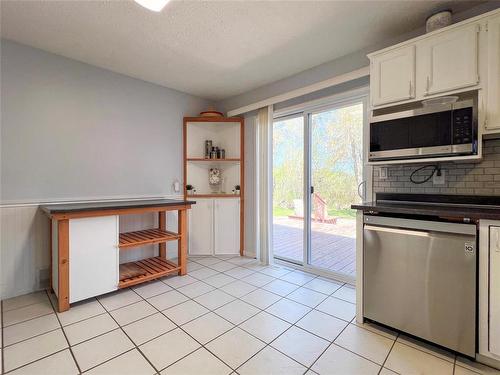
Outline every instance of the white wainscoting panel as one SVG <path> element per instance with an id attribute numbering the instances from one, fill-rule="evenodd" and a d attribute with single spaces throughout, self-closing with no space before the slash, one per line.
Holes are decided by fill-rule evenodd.
<path id="1" fill-rule="evenodd" d="M 0 284 L 0 298 L 4 299 L 38 290 L 48 286 L 50 257 L 49 250 L 49 218 L 36 206 L 17 206 L 0 208 L 0 259 Z"/>
<path id="2" fill-rule="evenodd" d="M 49 287 L 50 252 L 49 247 L 49 219 L 39 208 L 38 204 L 27 203 L 0 207 L 0 300 L 32 292 Z M 157 214 L 123 215 L 120 220 L 120 232 L 157 227 Z M 155 255 L 158 251 L 158 245 L 150 245 L 122 252 L 120 259 L 121 263 Z M 167 213 L 167 229 L 177 232 L 177 211 Z M 172 258 L 177 258 L 177 242 L 170 241 L 167 245 L 167 257 Z M 178 195 L 164 198 L 181 199 Z M 63 202 L 47 202 L 47 204 Z"/>

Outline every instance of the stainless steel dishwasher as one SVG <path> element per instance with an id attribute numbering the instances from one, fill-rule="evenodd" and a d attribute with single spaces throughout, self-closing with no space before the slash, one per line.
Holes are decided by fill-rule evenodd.
<path id="1" fill-rule="evenodd" d="M 364 317 L 472 357 L 476 351 L 476 225 L 429 221 L 364 215 L 363 299 Z"/>

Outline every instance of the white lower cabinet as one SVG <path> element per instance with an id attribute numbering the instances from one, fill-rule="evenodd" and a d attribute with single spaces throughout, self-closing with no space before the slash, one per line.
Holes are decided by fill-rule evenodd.
<path id="1" fill-rule="evenodd" d="M 489 351 L 500 358 L 500 226 L 490 226 L 489 247 L 490 262 L 489 293 L 489 313 L 490 317 L 489 324 Z"/>
<path id="2" fill-rule="evenodd" d="M 479 285 L 479 350 L 480 360 L 486 359 L 485 363 L 492 360 L 495 367 L 500 366 L 500 221 L 482 220 L 480 222 Z"/>
<path id="3" fill-rule="evenodd" d="M 214 201 L 214 254 L 239 254 L 240 248 L 240 199 L 221 199 Z"/>
<path id="4" fill-rule="evenodd" d="M 69 284 L 70 288 L 69 295 L 71 303 L 113 291 L 118 289 L 119 275 L 119 250 L 118 246 L 119 226 L 119 216 L 103 216 L 99 217 L 69 219 Z"/>
<path id="5" fill-rule="evenodd" d="M 240 250 L 240 198 L 222 198 L 220 199 L 197 199 L 195 204 L 189 212 L 189 255 L 235 254 L 239 254 Z"/>
<path id="6" fill-rule="evenodd" d="M 189 223 L 188 234 L 188 238 L 189 255 L 213 255 L 213 240 L 214 236 L 213 231 L 213 199 L 198 199 L 196 202 L 188 212 Z"/>

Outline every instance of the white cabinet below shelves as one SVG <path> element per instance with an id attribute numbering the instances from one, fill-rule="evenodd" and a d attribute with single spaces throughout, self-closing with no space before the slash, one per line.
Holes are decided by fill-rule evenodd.
<path id="1" fill-rule="evenodd" d="M 489 287 L 489 351 L 500 358 L 500 226 L 490 226 L 489 231 L 489 246 L 490 264 Z"/>
<path id="2" fill-rule="evenodd" d="M 438 34 L 422 40 L 417 43 L 417 93 L 426 96 L 460 89 L 477 85 L 479 82 L 478 49 L 480 27 L 479 24 L 471 24 L 466 26 L 444 32 Z"/>
<path id="3" fill-rule="evenodd" d="M 411 45 L 382 53 L 373 57 L 371 61 L 370 83 L 371 89 L 371 99 L 374 106 L 412 99 L 415 95 L 415 46 Z"/>
<path id="4" fill-rule="evenodd" d="M 189 213 L 189 255 L 236 254 L 240 253 L 240 198 L 222 198 L 220 199 L 196 199 L 196 203 Z"/>
<path id="5" fill-rule="evenodd" d="M 238 254 L 240 246 L 240 199 L 218 199 L 214 201 L 214 250 L 215 254 Z"/>
<path id="6" fill-rule="evenodd" d="M 488 132 L 500 132 L 500 14 L 497 15 L 487 20 L 487 46 L 488 54 L 487 63 L 488 71 L 487 94 L 486 117 L 486 123 L 485 130 Z"/>
<path id="7" fill-rule="evenodd" d="M 194 204 L 189 212 L 188 245 L 190 255 L 213 255 L 213 199 L 197 199 L 195 206 Z"/>

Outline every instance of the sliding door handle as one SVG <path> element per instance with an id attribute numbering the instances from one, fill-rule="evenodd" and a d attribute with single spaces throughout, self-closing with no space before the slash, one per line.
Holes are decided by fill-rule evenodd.
<path id="1" fill-rule="evenodd" d="M 314 186 L 311 186 L 310 189 L 310 194 L 314 194 Z"/>

